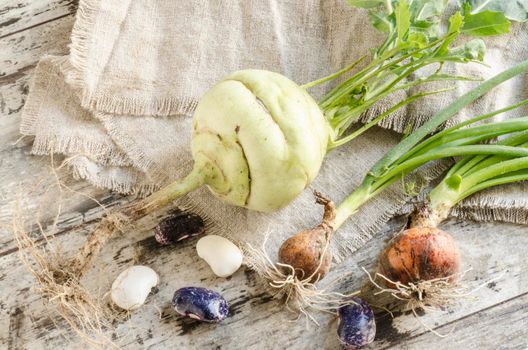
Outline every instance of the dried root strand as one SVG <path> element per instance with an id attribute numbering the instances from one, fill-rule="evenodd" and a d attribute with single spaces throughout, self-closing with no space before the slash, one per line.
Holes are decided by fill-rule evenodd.
<path id="1" fill-rule="evenodd" d="M 75 257 L 67 261 L 62 258 L 63 262 L 62 264 L 67 266 L 69 274 L 77 279 L 81 279 L 84 274 L 89 270 L 95 257 L 97 257 L 104 246 L 109 240 L 117 234 L 124 231 L 125 227 L 149 213 L 143 209 L 143 201 L 129 204 L 122 208 L 109 212 L 101 221 L 95 231 L 91 233 Z M 57 279 L 56 282 L 66 281 L 68 279 Z"/>
<path id="2" fill-rule="evenodd" d="M 318 279 L 313 281 L 311 276 L 303 278 L 294 267 L 288 264 L 278 263 L 274 263 L 269 256 L 266 249 L 266 245 L 270 232 L 265 235 L 264 241 L 261 248 L 259 249 L 247 244 L 245 251 L 246 261 L 247 265 L 266 281 L 274 298 L 283 299 L 288 310 L 299 315 L 304 315 L 316 324 L 318 324 L 311 311 L 320 311 L 335 314 L 338 308 L 351 303 L 351 298 L 360 292 L 346 293 L 332 292 L 327 289 L 321 289 L 316 286 Z M 328 245 L 324 249 L 328 249 Z"/>
<path id="3" fill-rule="evenodd" d="M 398 281 L 393 281 L 379 272 L 374 276 L 379 278 L 384 282 L 388 282 L 394 288 L 384 287 L 379 283 L 364 269 L 368 276 L 370 281 L 378 290 L 375 294 L 388 293 L 396 299 L 405 302 L 404 307 L 401 311 L 407 311 L 421 309 L 426 310 L 435 310 L 442 309 L 457 302 L 461 298 L 466 297 L 470 294 L 467 289 L 455 281 L 469 271 L 469 270 L 453 275 L 441 278 L 411 282 L 404 284 Z"/>
<path id="4" fill-rule="evenodd" d="M 487 281 L 474 288 L 470 289 L 459 282 L 470 269 L 446 277 L 407 283 L 406 284 L 392 280 L 377 271 L 373 277 L 365 268 L 363 268 L 375 290 L 372 297 L 377 297 L 384 294 L 389 295 L 398 303 L 389 312 L 399 311 L 404 312 L 411 311 L 415 317 L 423 327 L 440 337 L 445 337 L 446 335 L 440 334 L 422 321 L 418 314 L 419 310 L 430 312 L 443 310 L 447 307 L 459 303 L 461 299 L 465 299 L 470 297 L 478 290 L 495 280 L 500 279 L 502 275 Z M 383 285 L 387 285 L 394 286 L 390 288 Z"/>
<path id="5" fill-rule="evenodd" d="M 111 321 L 113 317 L 100 299 L 94 298 L 82 286 L 77 276 L 77 269 L 65 261 L 59 250 L 51 246 L 51 242 L 47 241 L 46 237 L 43 233 L 44 243 L 41 247 L 30 237 L 19 215 L 14 215 L 12 228 L 19 250 L 19 257 L 25 266 L 38 282 L 36 289 L 43 297 L 55 306 L 57 311 L 60 315 L 76 333 L 82 341 L 96 348 L 106 349 L 111 348 L 119 348 L 106 334 L 107 330 L 112 328 Z"/>
<path id="6" fill-rule="evenodd" d="M 117 212 L 115 213 L 111 213 L 102 220 L 98 227 L 89 237 L 75 257 L 71 262 L 72 273 L 79 278 L 83 276 L 89 269 L 93 260 L 100 252 L 108 240 L 110 240 L 117 232 L 122 232 L 125 226 L 131 222 L 132 218 L 121 212 Z"/>

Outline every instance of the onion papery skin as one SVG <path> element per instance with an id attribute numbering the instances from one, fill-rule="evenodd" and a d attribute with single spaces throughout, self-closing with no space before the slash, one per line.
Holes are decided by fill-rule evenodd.
<path id="1" fill-rule="evenodd" d="M 194 158 L 213 165 L 217 171 L 216 178 L 207 182 L 210 189 L 217 197 L 230 204 L 264 212 L 272 212 L 290 203 L 316 177 L 328 148 L 330 128 L 319 107 L 315 101 L 305 90 L 289 79 L 277 73 L 263 70 L 243 70 L 231 74 L 211 88 L 199 102 L 194 115 L 192 149 Z"/>

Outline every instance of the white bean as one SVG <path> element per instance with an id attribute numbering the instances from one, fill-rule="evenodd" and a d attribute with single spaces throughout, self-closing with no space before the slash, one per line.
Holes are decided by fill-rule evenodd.
<path id="1" fill-rule="evenodd" d="M 226 238 L 215 235 L 209 235 L 200 239 L 197 243 L 196 249 L 199 256 L 206 261 L 216 275 L 220 277 L 228 277 L 237 271 L 240 267 L 242 263 L 243 257 L 242 253 L 238 247 Z"/>
<path id="2" fill-rule="evenodd" d="M 147 266 L 136 265 L 138 266 L 132 266 L 121 272 L 112 284 L 111 297 L 114 303 L 121 308 L 127 310 L 133 310 L 138 308 L 143 305 L 152 288 L 158 284 L 159 278 L 156 272 Z"/>

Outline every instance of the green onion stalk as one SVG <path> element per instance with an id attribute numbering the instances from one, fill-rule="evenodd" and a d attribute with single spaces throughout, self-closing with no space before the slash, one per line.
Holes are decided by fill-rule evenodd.
<path id="1" fill-rule="evenodd" d="M 469 155 L 479 155 L 494 154 L 498 157 L 522 157 L 527 152 L 525 148 L 503 142 L 495 144 L 479 144 L 480 142 L 493 139 L 499 136 L 526 130 L 528 126 L 528 117 L 519 118 L 480 125 L 473 124 L 527 104 L 528 99 L 508 107 L 470 119 L 430 136 L 438 127 L 465 107 L 501 83 L 528 70 L 528 60 L 503 72 L 479 85 L 436 114 L 426 123 L 404 139 L 373 166 L 358 188 L 337 207 L 335 228 L 339 227 L 367 201 L 372 198 L 393 183 L 401 179 L 402 175 L 408 174 L 426 163 L 437 159 Z M 467 194 L 465 187 L 457 190 Z M 454 180 L 459 174 L 453 172 Z"/>

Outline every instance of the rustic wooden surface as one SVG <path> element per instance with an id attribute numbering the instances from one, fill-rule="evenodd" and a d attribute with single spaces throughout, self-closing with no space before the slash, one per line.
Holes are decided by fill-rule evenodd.
<path id="1" fill-rule="evenodd" d="M 229 279 L 215 278 L 203 261 L 196 256 L 193 239 L 175 247 L 158 248 L 152 238 L 152 228 L 158 217 L 151 217 L 141 223 L 131 235 L 114 239 L 104 250 L 101 260 L 86 278 L 86 284 L 95 292 L 106 291 L 118 272 L 135 262 L 149 265 L 160 274 L 161 282 L 157 290 L 148 300 L 147 306 L 132 314 L 129 320 L 120 324 L 113 339 L 126 349 L 194 348 L 207 349 L 337 349 L 336 321 L 332 316 L 319 315 L 320 327 L 303 321 L 291 322 L 291 315 L 266 292 L 256 276 L 244 267 Z M 44 204 L 50 197 L 49 187 L 55 183 L 49 171 L 49 158 L 29 156 L 31 140 L 19 140 L 18 127 L 30 76 L 39 58 L 46 54 L 64 54 L 68 52 L 68 38 L 74 19 L 75 1 L 61 0 L 3 0 L 0 4 L 0 328 L 0 348 L 17 349 L 50 349 L 86 347 L 53 310 L 43 303 L 34 290 L 35 281 L 20 262 L 17 247 L 9 228 L 15 203 L 21 198 L 39 212 L 45 229 L 50 227 L 57 207 Z M 406 349 L 528 349 L 528 259 L 525 251 L 528 246 L 528 228 L 511 224 L 463 222 L 452 220 L 444 225 L 459 242 L 464 258 L 464 267 L 473 269 L 463 279 L 469 287 L 483 286 L 459 304 L 442 311 L 422 316 L 423 322 L 447 337 L 441 338 L 426 330 L 412 315 L 379 316 L 377 339 L 368 349 L 402 348 Z M 49 242 L 62 248 L 65 254 L 73 254 L 104 212 L 94 201 L 65 190 L 61 196 L 62 208 L 56 230 L 49 234 Z M 230 302 L 231 316 L 221 325 L 208 325 L 178 316 L 170 309 L 170 298 L 175 289 L 188 285 L 200 285 L 221 291 Z M 359 267 L 371 269 L 384 242 L 402 222 L 396 219 L 363 249 L 335 269 L 328 279 L 346 274 L 339 287 L 348 291 L 360 288 L 366 277 Z M 71 181 L 71 188 L 97 199 L 107 207 L 127 200 L 82 183 Z M 36 229 L 33 237 L 43 239 Z"/>

